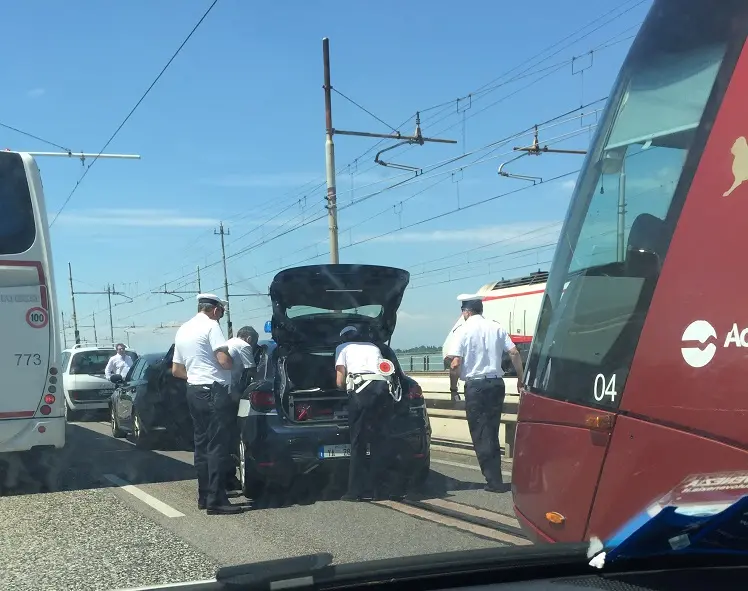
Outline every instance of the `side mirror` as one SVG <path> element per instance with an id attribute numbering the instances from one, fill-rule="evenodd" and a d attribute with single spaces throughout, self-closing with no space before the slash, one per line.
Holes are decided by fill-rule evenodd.
<path id="1" fill-rule="evenodd" d="M 110 381 L 114 384 L 119 384 L 123 382 L 124 381 L 121 375 L 119 374 L 115 374 L 110 377 Z"/>

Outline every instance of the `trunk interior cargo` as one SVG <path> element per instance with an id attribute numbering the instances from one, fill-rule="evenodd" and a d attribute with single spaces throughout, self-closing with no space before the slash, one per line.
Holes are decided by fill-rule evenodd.
<path id="1" fill-rule="evenodd" d="M 334 352 L 313 352 L 293 351 L 280 358 L 280 389 L 284 409 L 289 419 L 296 422 L 314 424 L 324 422 L 343 422 L 347 420 L 347 394 L 336 388 L 335 379 Z"/>

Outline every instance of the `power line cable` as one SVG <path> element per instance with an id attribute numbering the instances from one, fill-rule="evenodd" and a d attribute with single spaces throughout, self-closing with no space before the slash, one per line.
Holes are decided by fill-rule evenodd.
<path id="1" fill-rule="evenodd" d="M 218 0 L 214 0 L 180 45 L 153 81 L 107 141 L 92 161 L 86 168 L 67 197 L 49 225 L 51 229 L 60 214 L 65 208 L 92 167 L 98 160 L 101 155 L 118 134 L 166 71 L 177 56 L 218 2 Z"/>

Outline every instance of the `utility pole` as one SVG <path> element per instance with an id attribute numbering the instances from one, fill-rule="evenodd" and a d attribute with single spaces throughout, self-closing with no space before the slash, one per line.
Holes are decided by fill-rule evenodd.
<path id="1" fill-rule="evenodd" d="M 112 344 L 114 344 L 113 329 L 114 331 L 112 312 L 112 307 L 111 296 L 118 296 L 126 298 L 130 303 L 134 300 L 122 292 L 117 292 L 113 285 L 111 287 L 108 283 L 106 291 L 74 291 L 72 273 L 70 262 L 69 264 L 70 284 L 72 302 L 73 304 L 73 318 L 75 330 L 76 344 L 80 343 L 80 339 L 75 309 L 75 295 L 107 295 L 108 299 L 109 316 L 110 324 L 110 333 Z M 95 326 L 95 315 L 94 317 L 94 328 Z"/>
<path id="2" fill-rule="evenodd" d="M 413 136 L 406 136 L 395 130 L 390 134 L 340 130 L 333 127 L 332 122 L 331 94 L 333 89 L 331 84 L 330 67 L 329 40 L 326 36 L 323 40 L 323 52 L 325 111 L 326 133 L 326 165 L 328 221 L 330 237 L 331 264 L 339 264 L 338 231 L 336 185 L 333 135 L 344 135 L 373 138 L 398 140 L 397 144 L 379 151 L 376 155 L 374 161 L 380 165 L 414 172 L 417 176 L 422 171 L 417 167 L 385 162 L 379 158 L 382 153 L 404 144 L 414 144 L 423 145 L 428 142 L 434 143 L 457 144 L 456 140 L 423 137 L 420 126 L 420 116 L 416 112 L 416 128 Z"/>
<path id="3" fill-rule="evenodd" d="M 66 329 L 65 324 L 65 320 L 64 311 L 61 311 L 61 317 L 62 323 L 61 321 L 64 349 L 67 349 Z"/>
<path id="4" fill-rule="evenodd" d="M 112 345 L 114 345 L 114 335 L 113 331 L 114 329 L 113 325 L 112 310 L 111 297 L 113 289 L 113 285 L 111 288 L 107 283 L 107 292 L 109 313 L 110 327 L 110 337 Z M 95 326 L 95 321 L 94 324 Z"/>
<path id="5" fill-rule="evenodd" d="M 227 328 L 228 338 L 233 338 L 233 331 L 230 312 L 228 284 L 224 235 L 230 235 L 230 231 L 228 229 L 224 230 L 224 227 L 221 221 L 219 230 L 214 230 L 214 234 L 220 235 L 221 243 L 224 278 L 225 297 L 227 302 L 227 308 L 226 312 L 227 322 Z"/>
<path id="6" fill-rule="evenodd" d="M 70 289 L 72 304 L 72 317 L 74 329 L 74 336 L 75 344 L 80 344 L 80 334 L 78 329 L 77 320 L 76 308 L 75 303 L 75 294 L 73 286 L 73 281 L 71 264 L 70 261 L 68 265 L 69 269 L 69 277 Z"/>
<path id="7" fill-rule="evenodd" d="M 339 264 L 337 212 L 337 204 L 334 147 L 331 105 L 330 59 L 329 52 L 329 39 L 325 37 L 323 43 L 324 86 L 325 102 L 326 141 L 325 145 L 328 218 L 331 264 Z"/>
<path id="8" fill-rule="evenodd" d="M 201 267 L 197 266 L 197 283 L 198 293 L 201 293 L 201 283 L 200 268 Z"/>
<path id="9" fill-rule="evenodd" d="M 95 312 L 92 316 L 92 324 L 94 336 L 94 342 L 98 344 L 97 329 L 96 331 Z"/>

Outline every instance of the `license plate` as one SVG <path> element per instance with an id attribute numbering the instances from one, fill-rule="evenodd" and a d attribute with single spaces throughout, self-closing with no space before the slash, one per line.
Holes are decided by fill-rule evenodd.
<path id="1" fill-rule="evenodd" d="M 351 446 L 348 444 L 340 444 L 338 445 L 328 445 L 320 447 L 318 454 L 320 459 L 349 458 L 351 454 Z M 370 446 L 367 444 L 367 455 L 370 455 Z"/>

